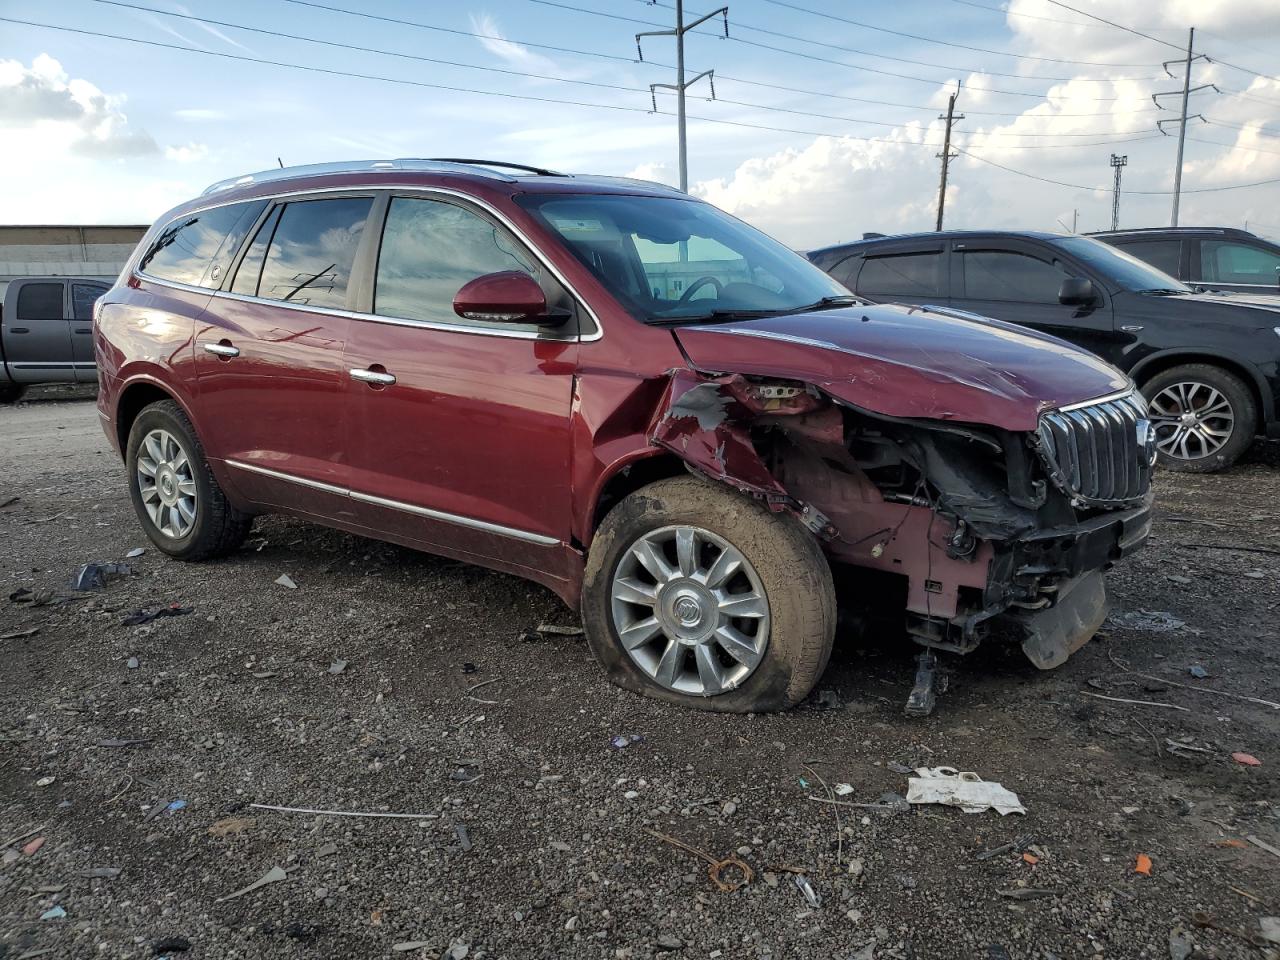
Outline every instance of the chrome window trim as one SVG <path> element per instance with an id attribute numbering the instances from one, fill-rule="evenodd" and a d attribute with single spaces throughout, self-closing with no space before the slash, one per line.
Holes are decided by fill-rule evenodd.
<path id="1" fill-rule="evenodd" d="M 208 203 L 184 212 L 182 217 L 249 200 L 275 201 L 289 198 L 334 193 L 354 194 L 404 191 L 431 196 L 441 196 L 473 204 L 483 210 L 514 235 L 564 288 L 594 323 L 595 332 L 570 338 L 543 335 L 535 331 L 495 330 L 470 326 L 463 323 L 451 324 L 301 305 L 214 289 L 157 278 L 137 268 L 136 264 L 144 249 L 141 243 L 128 268 L 133 275 L 148 282 L 206 295 L 297 310 L 402 326 L 526 340 L 547 340 L 561 342 L 595 342 L 603 338 L 603 325 L 591 305 L 542 252 L 507 216 L 485 201 L 463 191 L 442 187 L 400 183 L 381 183 L 376 185 L 317 188 L 282 192 L 250 198 L 228 199 Z"/>
<path id="2" fill-rule="evenodd" d="M 380 497 L 321 482 L 299 477 L 291 474 L 235 460 L 225 460 L 228 466 L 362 502 L 397 510 L 543 546 L 557 546 L 562 542 L 555 538 L 489 522 Z"/>
<path id="3" fill-rule="evenodd" d="M 1068 405 L 1047 409 L 1043 412 L 1069 412 L 1098 404 L 1119 400 L 1135 393 L 1137 387 L 1131 383 L 1127 387 L 1106 395 L 1083 401 L 1073 403 Z"/>

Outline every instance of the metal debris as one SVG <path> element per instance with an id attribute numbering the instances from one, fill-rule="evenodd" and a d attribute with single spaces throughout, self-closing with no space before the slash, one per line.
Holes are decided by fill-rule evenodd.
<path id="1" fill-rule="evenodd" d="M 976 773 L 959 771 L 951 767 L 921 768 L 915 770 L 916 776 L 908 780 L 907 802 L 911 804 L 940 804 L 960 807 L 965 813 L 980 813 L 992 808 L 1003 816 L 1012 813 L 1026 814 L 1026 810 L 1016 795 L 998 783 L 983 781 Z"/>
<path id="2" fill-rule="evenodd" d="M 273 866 L 265 875 L 247 886 L 215 900 L 215 904 L 235 899 L 269 884 L 279 882 L 287 879 L 287 872 L 279 866 Z"/>
<path id="3" fill-rule="evenodd" d="M 793 881 L 796 887 L 801 892 L 809 906 L 814 909 L 820 908 L 822 903 L 821 898 L 806 876 L 802 874 L 794 874 Z"/>
<path id="4" fill-rule="evenodd" d="M 297 584 L 288 574 L 282 574 L 273 582 L 291 590 L 297 589 Z"/>

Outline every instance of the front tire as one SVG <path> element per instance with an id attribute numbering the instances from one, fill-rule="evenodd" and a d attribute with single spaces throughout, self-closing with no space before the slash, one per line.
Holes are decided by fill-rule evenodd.
<path id="1" fill-rule="evenodd" d="M 623 499 L 609 512 L 596 533 L 586 567 L 582 611 L 589 647 L 613 683 L 646 696 L 707 710 L 738 713 L 785 710 L 803 700 L 820 678 L 832 651 L 837 605 L 829 566 L 814 538 L 793 516 L 772 513 L 759 503 L 695 477 L 658 480 Z"/>
<path id="2" fill-rule="evenodd" d="M 1180 472 L 1206 473 L 1223 470 L 1234 464 L 1253 442 L 1257 426 L 1257 408 L 1251 391 L 1239 377 L 1219 367 L 1208 364 L 1188 364 L 1163 371 L 1143 384 L 1141 390 L 1148 403 L 1148 413 L 1155 431 L 1158 461 L 1163 467 Z"/>
<path id="3" fill-rule="evenodd" d="M 178 559 L 193 561 L 227 554 L 241 545 L 251 526 L 253 517 L 236 510 L 228 501 L 212 473 L 195 430 L 182 408 L 174 401 L 160 401 L 144 408 L 132 425 L 127 444 L 126 462 L 131 500 L 145 533 L 159 550 Z"/>

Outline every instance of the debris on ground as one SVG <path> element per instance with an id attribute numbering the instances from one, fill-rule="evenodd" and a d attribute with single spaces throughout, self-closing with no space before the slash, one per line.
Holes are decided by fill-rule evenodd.
<path id="1" fill-rule="evenodd" d="M 53 776 L 46 776 L 37 780 L 34 784 L 38 787 L 46 787 L 52 785 L 57 779 Z"/>
<path id="2" fill-rule="evenodd" d="M 1005 853 L 1020 854 L 1035 842 L 1035 834 L 1024 834 L 1017 837 L 1012 841 L 976 854 L 976 860 L 987 860 Z"/>
<path id="3" fill-rule="evenodd" d="M 270 884 L 286 880 L 288 875 L 284 869 L 278 866 L 273 866 L 267 873 L 257 880 L 242 888 L 215 900 L 215 904 L 233 900 Z"/>
<path id="4" fill-rule="evenodd" d="M 250 808 L 281 812 L 311 815 L 368 818 L 387 818 L 425 820 L 433 820 L 438 819 L 439 815 L 434 813 L 412 813 L 351 811 L 327 809 L 317 809 L 250 803 Z"/>
<path id="5" fill-rule="evenodd" d="M 810 907 L 814 909 L 820 908 L 822 903 L 821 898 L 806 876 L 802 874 L 796 874 L 793 878 L 794 884 L 801 893 Z"/>
<path id="6" fill-rule="evenodd" d="M 343 659 L 335 659 L 330 665 L 327 672 L 332 675 L 338 675 L 343 673 L 346 669 L 348 665 L 348 661 Z"/>
<path id="7" fill-rule="evenodd" d="M 1026 814 L 1026 810 L 1016 795 L 996 782 L 983 781 L 976 773 L 959 771 L 950 767 L 920 768 L 915 769 L 916 776 L 908 780 L 907 804 L 939 804 L 959 807 L 966 813 L 979 813 L 992 808 L 1003 816 L 1012 813 Z"/>
<path id="8" fill-rule="evenodd" d="M 94 879 L 113 879 L 119 876 L 122 872 L 122 868 L 112 867 L 95 867 L 78 871 L 77 875 L 83 878 Z"/>
<path id="9" fill-rule="evenodd" d="M 462 853 L 468 853 L 473 847 L 472 843 L 465 825 L 461 823 L 456 823 L 454 829 L 455 835 L 459 843 Z"/>
<path id="10" fill-rule="evenodd" d="M 643 741 L 643 736 L 636 734 L 619 734 L 612 737 L 610 741 L 612 747 L 616 749 L 623 749 L 633 744 Z"/>
<path id="11" fill-rule="evenodd" d="M 36 635 L 39 631 L 39 626 L 0 635 L 0 640 L 8 640 L 19 639 Z"/>
<path id="12" fill-rule="evenodd" d="M 462 673 L 465 675 L 470 675 L 478 672 L 478 668 L 476 664 L 470 661 L 462 663 Z"/>
<path id="13" fill-rule="evenodd" d="M 126 668 L 132 670 L 140 669 L 140 660 L 136 657 L 130 657 L 126 662 Z"/>
<path id="14" fill-rule="evenodd" d="M 1135 863 L 1134 872 L 1144 875 L 1150 876 L 1153 864 L 1151 858 L 1145 854 L 1138 854 Z"/>
<path id="15" fill-rule="evenodd" d="M 584 634 L 584 629 L 581 627 L 550 624 L 539 624 L 536 628 L 537 633 L 544 636 L 580 636 Z"/>
<path id="16" fill-rule="evenodd" d="M 1026 901 L 1051 897 L 1059 895 L 1059 891 L 1055 889 L 1041 888 L 1015 887 L 1015 888 L 997 891 L 999 896 L 1018 901 Z"/>
<path id="17" fill-rule="evenodd" d="M 833 788 L 833 792 L 838 796 L 843 796 L 851 794 L 854 792 L 854 787 L 850 784 L 841 782 L 836 784 Z"/>
<path id="18" fill-rule="evenodd" d="M 282 574 L 277 578 L 275 579 L 274 583 L 291 590 L 297 589 L 297 583 L 287 574 Z"/>
<path id="19" fill-rule="evenodd" d="M 217 821 L 208 827 L 207 833 L 216 837 L 225 837 L 238 835 L 254 827 L 257 821 L 255 817 L 228 817 Z"/>
<path id="20" fill-rule="evenodd" d="M 1108 618 L 1108 622 L 1116 627 L 1145 632 L 1171 632 L 1185 627 L 1186 623 L 1169 612 L 1140 610 L 1123 613 L 1112 613 Z"/>
<path id="21" fill-rule="evenodd" d="M 146 553 L 146 548 L 138 547 L 132 549 L 126 553 L 126 558 L 131 559 L 138 558 Z"/>
<path id="22" fill-rule="evenodd" d="M 23 856 L 33 856 L 46 843 L 46 837 L 40 836 L 31 840 L 21 848 L 21 852 Z"/>
<path id="23" fill-rule="evenodd" d="M 130 614 L 120 623 L 124 626 L 135 626 L 150 623 L 161 618 L 174 617 L 188 615 L 194 612 L 194 607 L 184 607 L 174 602 L 166 607 L 161 607 L 154 610 L 140 609 Z"/>
<path id="24" fill-rule="evenodd" d="M 1203 679 L 1209 677 L 1210 675 L 1207 669 L 1201 665 L 1197 664 L 1193 664 L 1187 669 L 1190 675 L 1198 679 Z"/>
<path id="25" fill-rule="evenodd" d="M 1270 916 L 1259 917 L 1260 938 L 1269 943 L 1280 945 L 1280 917 Z"/>
<path id="26" fill-rule="evenodd" d="M 1234 752 L 1230 755 L 1236 763 L 1247 766 L 1262 766 L 1262 761 L 1250 754 L 1242 752 Z"/>
<path id="27" fill-rule="evenodd" d="M 88 591 L 105 589 L 112 579 L 133 574 L 132 565 L 116 562 L 92 562 L 81 565 L 72 583 L 72 589 L 79 591 Z"/>
<path id="28" fill-rule="evenodd" d="M 192 946 L 191 942 L 186 938 L 181 936 L 170 936 L 154 941 L 151 945 L 153 955 L 159 957 L 176 952 L 185 952 L 190 950 Z"/>
<path id="29" fill-rule="evenodd" d="M 754 872 L 750 866 L 735 856 L 727 857 L 722 860 L 718 860 L 710 854 L 679 839 L 646 827 L 645 832 L 669 844 L 692 854 L 708 862 L 708 873 L 711 880 L 720 892 L 732 892 L 750 883 L 754 878 Z M 724 874 L 727 869 L 735 870 L 741 875 L 741 879 L 725 879 Z"/>
<path id="30" fill-rule="evenodd" d="M 66 911 L 60 904 L 47 910 L 41 914 L 39 919 L 43 921 L 48 920 L 64 919 L 67 915 Z"/>
<path id="31" fill-rule="evenodd" d="M 391 948 L 393 952 L 409 952 L 426 948 L 431 945 L 431 941 L 421 940 L 404 941 L 393 944 Z"/>
<path id="32" fill-rule="evenodd" d="M 144 744 L 152 742 L 152 738 L 132 738 L 128 739 L 118 738 L 104 738 L 96 741 L 94 746 L 105 748 L 120 748 Z"/>

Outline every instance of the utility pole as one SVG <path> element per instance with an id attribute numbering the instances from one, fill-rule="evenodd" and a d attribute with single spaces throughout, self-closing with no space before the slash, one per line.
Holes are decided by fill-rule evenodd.
<path id="1" fill-rule="evenodd" d="M 950 95 L 946 115 L 938 117 L 946 121 L 943 150 L 938 156 L 941 157 L 941 171 L 935 231 L 941 231 L 943 225 L 949 162 L 957 154 L 952 154 L 950 146 L 952 127 L 954 122 L 965 118 L 963 114 L 957 115 L 953 112 L 960 89 L 959 81 L 956 92 Z"/>
<path id="2" fill-rule="evenodd" d="M 635 35 L 639 59 L 643 61 L 641 38 L 647 36 L 674 36 L 676 40 L 676 51 L 677 75 L 675 84 L 650 84 L 655 113 L 657 111 L 656 88 L 675 90 L 677 97 L 679 177 L 680 190 L 688 192 L 686 119 L 685 106 L 687 88 L 706 76 L 711 86 L 711 96 L 715 99 L 713 70 L 704 71 L 685 81 L 684 40 L 685 34 L 707 21 L 719 16 L 723 17 L 724 36 L 728 38 L 728 6 L 723 6 L 685 25 L 683 14 L 683 0 L 675 0 L 675 28 L 670 30 L 642 32 Z"/>
<path id="3" fill-rule="evenodd" d="M 1199 118 L 1202 122 L 1206 122 L 1202 114 L 1198 114 L 1188 117 L 1189 99 L 1190 94 L 1206 89 L 1212 89 L 1216 92 L 1220 92 L 1214 84 L 1204 84 L 1194 87 L 1190 87 L 1192 63 L 1197 59 L 1209 59 L 1202 54 L 1193 54 L 1195 27 L 1191 27 L 1189 33 L 1189 38 L 1184 65 L 1183 87 L 1181 91 L 1171 91 L 1152 94 L 1152 99 L 1158 108 L 1163 108 L 1159 101 L 1159 97 L 1181 95 L 1181 113 L 1177 121 L 1171 119 L 1158 121 L 1157 126 L 1161 133 L 1165 133 L 1163 125 L 1167 122 L 1178 122 L 1179 130 L 1171 223 L 1175 228 L 1179 223 L 1179 210 L 1186 128 L 1188 119 Z M 1163 64 L 1166 73 L 1173 78 L 1174 74 L 1169 69 L 1169 65 L 1181 61 L 1168 61 Z"/>
<path id="4" fill-rule="evenodd" d="M 1122 171 L 1127 162 L 1127 156 L 1110 155 L 1110 164 L 1114 171 L 1114 178 L 1112 212 L 1111 231 L 1118 230 L 1120 196 L 1122 175 Z"/>

